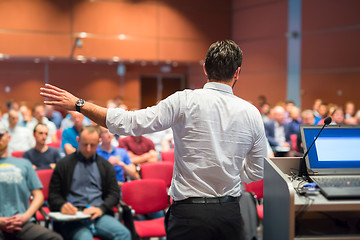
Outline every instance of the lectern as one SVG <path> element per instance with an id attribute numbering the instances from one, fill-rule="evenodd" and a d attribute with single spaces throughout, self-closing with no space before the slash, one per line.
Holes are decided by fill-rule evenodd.
<path id="1" fill-rule="evenodd" d="M 309 240 L 320 239 L 333 239 L 360 240 L 360 200 L 327 200 L 321 193 L 305 195 L 299 194 L 296 190 L 298 186 L 301 186 L 306 183 L 292 177 L 292 175 L 298 171 L 300 158 L 295 157 L 291 158 L 285 157 L 277 158 L 266 158 L 264 165 L 264 195 L 263 202 L 264 206 L 263 237 L 264 240 L 280 240 L 305 239 Z"/>

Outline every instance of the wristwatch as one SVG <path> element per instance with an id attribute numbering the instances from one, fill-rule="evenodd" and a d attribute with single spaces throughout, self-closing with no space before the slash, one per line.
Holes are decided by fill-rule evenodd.
<path id="1" fill-rule="evenodd" d="M 77 100 L 75 105 L 76 109 L 77 112 L 81 112 L 81 107 L 83 107 L 85 103 L 85 100 L 81 99 L 79 99 Z"/>

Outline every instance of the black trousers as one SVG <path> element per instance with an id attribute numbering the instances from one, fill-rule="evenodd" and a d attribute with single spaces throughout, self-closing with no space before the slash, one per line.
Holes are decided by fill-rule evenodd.
<path id="1" fill-rule="evenodd" d="M 167 237 L 167 240 L 200 240 L 198 239 L 205 240 L 238 240 L 245 239 L 244 228 L 244 223 L 240 211 L 239 201 L 235 201 L 237 202 L 193 204 L 174 204 L 170 206 L 165 218 L 165 225 Z"/>

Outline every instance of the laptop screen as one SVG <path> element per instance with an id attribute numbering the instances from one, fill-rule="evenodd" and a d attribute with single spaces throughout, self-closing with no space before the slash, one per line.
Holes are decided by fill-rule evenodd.
<path id="1" fill-rule="evenodd" d="M 306 160 L 307 168 L 319 173 L 334 173 L 338 174 L 345 173 L 360 173 L 360 125 L 329 125 L 324 128 L 313 146 L 310 150 Z M 302 125 L 300 127 L 304 151 L 305 153 L 314 140 L 321 129 L 323 125 Z"/>

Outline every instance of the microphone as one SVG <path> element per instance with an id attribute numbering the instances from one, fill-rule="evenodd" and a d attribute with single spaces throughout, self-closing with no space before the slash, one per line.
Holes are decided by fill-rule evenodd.
<path id="1" fill-rule="evenodd" d="M 328 117 L 324 119 L 324 124 L 323 126 L 312 143 L 303 156 L 300 160 L 299 171 L 298 176 L 300 177 L 304 177 L 307 181 L 308 177 L 308 174 L 305 162 L 305 159 L 309 152 L 312 147 L 322 131 L 323 131 L 324 127 L 328 125 L 332 122 L 332 118 L 330 117 Z"/>

